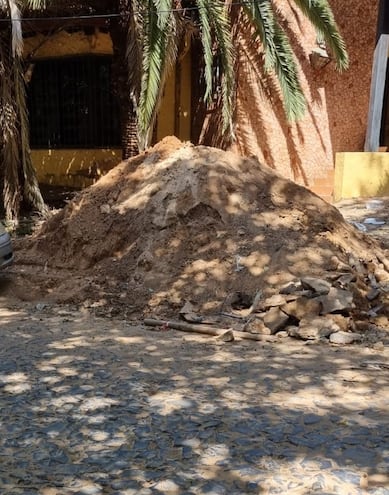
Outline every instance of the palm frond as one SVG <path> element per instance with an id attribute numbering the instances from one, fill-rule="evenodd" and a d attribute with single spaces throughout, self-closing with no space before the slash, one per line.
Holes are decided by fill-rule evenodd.
<path id="1" fill-rule="evenodd" d="M 297 120 L 302 117 L 305 111 L 305 98 L 299 80 L 298 71 L 293 52 L 287 36 L 278 22 L 275 16 L 271 0 L 261 0 L 243 6 L 244 10 L 255 30 L 254 37 L 259 39 L 263 46 L 265 61 L 265 71 L 274 70 L 279 82 L 287 117 L 289 121 Z"/>
<path id="2" fill-rule="evenodd" d="M 204 75 L 206 88 L 205 88 L 204 100 L 210 104 L 212 97 L 212 88 L 213 56 L 213 40 L 210 19 L 208 12 L 210 5 L 209 0 L 197 0 L 199 16 L 201 41 L 202 42 L 205 68 Z"/>
<path id="3" fill-rule="evenodd" d="M 13 77 L 14 69 L 13 58 L 11 55 L 11 49 L 12 39 L 7 30 L 0 35 L 0 66 L 1 70 L 0 85 L 0 123 L 1 135 L 0 140 L 1 176 L 3 189 L 2 194 L 3 204 L 7 220 L 12 220 L 18 216 L 20 200 L 20 187 L 18 170 L 19 164 L 19 149 L 20 139 L 17 123 L 17 115 L 15 107 L 14 96 L 12 91 L 13 85 Z"/>
<path id="4" fill-rule="evenodd" d="M 12 52 L 14 56 L 21 56 L 23 48 L 23 39 L 21 21 L 21 13 L 18 4 L 15 0 L 2 0 L 0 3 L 0 10 L 5 14 L 10 17 L 11 27 L 11 32 L 12 36 L 11 41 Z"/>
<path id="5" fill-rule="evenodd" d="M 142 52 L 143 26 L 141 11 L 142 13 L 140 0 L 130 0 L 130 14 L 128 20 L 127 42 L 126 51 L 126 58 L 128 69 L 128 81 L 131 93 L 130 97 L 132 98 L 133 102 L 136 106 L 139 97 L 141 84 Z"/>
<path id="6" fill-rule="evenodd" d="M 139 146 L 141 150 L 149 144 L 159 104 L 167 76 L 173 68 L 177 57 L 178 41 L 176 35 L 176 16 L 171 10 L 171 0 L 148 0 L 143 11 L 143 38 L 142 77 L 139 104 L 137 109 L 139 142 Z"/>
<path id="7" fill-rule="evenodd" d="M 23 3 L 25 3 L 28 9 L 29 8 L 35 10 L 40 10 L 46 8 L 48 1 L 46 0 L 27 0 Z"/>
<path id="8" fill-rule="evenodd" d="M 234 60 L 232 38 L 228 12 L 227 8 L 222 1 L 216 0 L 197 0 L 199 11 L 200 30 L 204 56 L 205 68 L 204 74 L 206 86 L 204 98 L 206 102 L 210 103 L 213 92 L 213 75 L 214 57 L 217 52 L 221 62 L 219 70 L 222 71 L 219 78 L 221 82 L 222 96 L 223 132 L 229 130 L 233 134 L 232 119 L 235 93 Z M 214 41 L 216 45 L 214 50 Z"/>
<path id="9" fill-rule="evenodd" d="M 36 211 L 43 215 L 47 215 L 49 211 L 43 200 L 40 190 L 35 170 L 32 163 L 29 145 L 29 127 L 25 83 L 23 75 L 23 67 L 21 58 L 16 57 L 14 61 L 14 86 L 15 102 L 18 114 L 18 127 L 20 143 L 20 163 L 21 173 L 23 177 L 22 187 L 24 200 Z"/>
<path id="10" fill-rule="evenodd" d="M 331 8 L 327 0 L 294 0 L 294 1 L 301 11 L 310 21 L 315 28 L 320 38 L 324 40 L 335 58 L 336 65 L 339 70 L 344 70 L 348 68 L 349 60 L 345 43 L 339 31 Z"/>

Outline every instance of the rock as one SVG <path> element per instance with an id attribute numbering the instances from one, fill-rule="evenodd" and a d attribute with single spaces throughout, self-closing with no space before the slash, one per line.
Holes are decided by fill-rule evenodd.
<path id="1" fill-rule="evenodd" d="M 331 286 L 331 284 L 325 280 L 319 278 L 309 277 L 305 277 L 301 279 L 301 281 L 302 287 L 305 289 L 312 290 L 318 295 L 325 295 L 329 293 Z"/>
<path id="2" fill-rule="evenodd" d="M 217 337 L 216 340 L 220 342 L 231 342 L 235 340 L 234 337 L 233 331 L 231 330 L 227 330 L 227 331 Z"/>
<path id="3" fill-rule="evenodd" d="M 340 275 L 336 280 L 336 281 L 342 288 L 346 287 L 351 283 L 356 281 L 356 277 L 355 274 L 351 273 L 347 273 Z"/>
<path id="4" fill-rule="evenodd" d="M 365 270 L 360 260 L 356 258 L 352 255 L 350 255 L 349 258 L 349 263 L 350 265 L 359 275 L 364 276 L 365 274 Z"/>
<path id="5" fill-rule="evenodd" d="M 371 325 L 368 321 L 364 320 L 355 320 L 354 323 L 355 329 L 359 332 L 365 333 L 365 332 L 369 331 Z"/>
<path id="6" fill-rule="evenodd" d="M 340 260 L 339 259 L 337 256 L 332 256 L 334 257 L 331 257 L 328 267 L 328 270 L 332 270 L 335 271 L 335 270 L 339 271 L 343 271 L 347 272 L 350 271 L 350 266 L 349 266 Z"/>
<path id="7" fill-rule="evenodd" d="M 183 319 L 188 322 L 195 323 L 199 323 L 203 322 L 204 318 L 200 315 L 196 314 L 194 306 L 188 301 L 186 301 L 184 305 L 179 312 L 180 317 Z"/>
<path id="8" fill-rule="evenodd" d="M 331 334 L 329 339 L 331 343 L 338 344 L 350 344 L 356 341 L 362 340 L 361 339 L 361 335 L 357 333 L 338 331 L 340 332 L 333 333 Z"/>
<path id="9" fill-rule="evenodd" d="M 300 282 L 292 282 L 281 288 L 279 292 L 281 293 L 279 294 L 284 294 L 286 295 L 295 293 L 296 291 L 300 291 L 302 288 L 302 286 Z"/>
<path id="10" fill-rule="evenodd" d="M 354 328 L 352 319 L 350 317 L 346 317 L 340 314 L 330 314 L 332 315 L 327 315 L 326 318 L 328 318 L 338 326 L 340 330 L 345 331 L 347 331 Z"/>
<path id="11" fill-rule="evenodd" d="M 370 301 L 372 301 L 377 298 L 380 294 L 380 290 L 376 288 L 373 288 L 367 293 L 366 298 Z"/>
<path id="12" fill-rule="evenodd" d="M 378 327 L 386 329 L 389 329 L 389 318 L 385 315 L 378 315 L 373 318 L 371 318 L 372 323 L 373 323 Z"/>
<path id="13" fill-rule="evenodd" d="M 340 332 L 340 327 L 329 318 L 321 317 L 317 317 L 315 318 L 305 318 L 300 321 L 300 325 L 294 331 L 294 337 L 300 338 L 304 340 L 318 340 L 324 337 L 330 336 L 334 332 Z"/>
<path id="14" fill-rule="evenodd" d="M 388 282 L 389 280 L 389 274 L 386 270 L 381 268 L 377 268 L 375 271 L 375 276 L 378 282 Z"/>
<path id="15" fill-rule="evenodd" d="M 289 316 L 282 311 L 279 307 L 274 307 L 268 310 L 264 316 L 263 320 L 266 326 L 271 330 L 271 334 L 275 334 L 277 331 L 281 330 L 286 326 Z"/>
<path id="16" fill-rule="evenodd" d="M 299 338 L 298 332 L 299 328 L 298 326 L 291 326 L 287 327 L 286 331 L 288 335 L 288 336 L 293 337 Z"/>
<path id="17" fill-rule="evenodd" d="M 305 317 L 313 317 L 319 315 L 321 310 L 321 304 L 318 298 L 311 299 L 304 297 L 300 297 L 294 301 L 288 303 L 281 307 L 282 311 L 288 315 L 296 318 L 300 320 Z"/>
<path id="18" fill-rule="evenodd" d="M 144 271 L 149 271 L 151 270 L 153 266 L 154 260 L 153 254 L 149 251 L 145 251 L 138 257 L 137 262 L 137 267 L 146 270 Z"/>
<path id="19" fill-rule="evenodd" d="M 263 303 L 264 310 L 265 309 L 269 309 L 267 308 L 281 306 L 286 303 L 286 297 L 280 294 L 276 294 L 266 299 Z"/>
<path id="20" fill-rule="evenodd" d="M 254 334 L 258 334 L 271 335 L 272 333 L 271 329 L 267 327 L 261 318 L 256 317 L 252 317 L 245 325 L 243 329 L 243 331 L 248 332 Z"/>
<path id="21" fill-rule="evenodd" d="M 353 294 L 349 291 L 344 289 L 340 289 L 332 287 L 327 295 L 321 296 L 316 299 L 322 304 L 322 308 L 320 314 L 324 315 L 330 313 L 337 311 L 347 311 L 353 308 Z"/>
<path id="22" fill-rule="evenodd" d="M 100 206 L 100 209 L 101 213 L 105 214 L 109 214 L 111 212 L 111 208 L 109 204 L 104 204 Z"/>

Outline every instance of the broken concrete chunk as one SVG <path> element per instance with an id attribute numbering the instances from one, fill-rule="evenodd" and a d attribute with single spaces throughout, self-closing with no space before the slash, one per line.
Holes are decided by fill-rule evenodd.
<path id="1" fill-rule="evenodd" d="M 298 334 L 299 327 L 295 326 L 288 326 L 286 330 L 287 334 L 291 337 L 295 337 L 297 338 L 299 337 Z"/>
<path id="2" fill-rule="evenodd" d="M 370 301 L 372 301 L 377 298 L 380 294 L 380 290 L 376 288 L 372 288 L 368 293 L 366 296 L 366 298 Z"/>
<path id="3" fill-rule="evenodd" d="M 351 292 L 344 289 L 340 289 L 332 287 L 327 295 L 318 297 L 316 300 L 320 301 L 322 305 L 322 309 L 320 314 L 324 315 L 338 311 L 347 311 L 353 308 L 353 296 Z"/>
<path id="4" fill-rule="evenodd" d="M 227 330 L 227 331 L 223 333 L 216 338 L 217 341 L 226 342 L 230 342 L 234 341 L 234 335 L 232 330 Z"/>
<path id="5" fill-rule="evenodd" d="M 271 335 L 272 331 L 267 327 L 266 326 L 262 319 L 257 317 L 252 317 L 245 325 L 243 329 L 243 331 L 248 332 L 254 334 L 258 334 Z"/>
<path id="6" fill-rule="evenodd" d="M 272 307 L 276 307 L 281 306 L 287 302 L 286 296 L 285 296 L 278 294 L 277 294 L 268 298 L 263 301 L 260 301 L 257 305 L 257 310 L 266 310 Z"/>
<path id="7" fill-rule="evenodd" d="M 330 316 L 326 316 L 327 319 L 330 318 L 330 320 L 338 326 L 340 331 L 347 331 L 350 329 L 354 328 L 353 326 L 353 322 L 351 317 L 346 317 L 340 314 L 331 314 Z"/>
<path id="8" fill-rule="evenodd" d="M 264 324 L 270 329 L 272 334 L 278 333 L 277 331 L 281 330 L 285 327 L 288 320 L 289 316 L 282 311 L 279 307 L 274 307 L 268 310 L 263 318 Z"/>
<path id="9" fill-rule="evenodd" d="M 205 320 L 204 319 L 203 317 L 197 314 L 196 314 L 194 306 L 188 301 L 186 301 L 184 305 L 179 312 L 180 317 L 186 321 L 188 322 L 197 323 L 201 323 Z"/>
<path id="10" fill-rule="evenodd" d="M 351 267 L 355 269 L 358 273 L 359 274 L 363 276 L 365 274 L 365 270 L 361 261 L 354 256 L 350 254 L 349 259 L 349 263 Z"/>
<path id="11" fill-rule="evenodd" d="M 378 282 L 388 282 L 389 280 L 389 274 L 386 270 L 381 268 L 377 268 L 375 271 L 375 276 Z"/>
<path id="12" fill-rule="evenodd" d="M 331 285 L 330 283 L 323 279 L 312 277 L 305 277 L 301 279 L 301 283 L 304 289 L 312 290 L 318 295 L 326 295 L 330 291 Z"/>
<path id="13" fill-rule="evenodd" d="M 297 299 L 300 297 L 312 298 L 314 295 L 313 291 L 309 290 L 301 290 L 294 292 L 295 293 L 289 295 L 285 295 L 285 298 L 287 302 L 296 300 Z"/>
<path id="14" fill-rule="evenodd" d="M 300 282 L 291 282 L 293 283 L 289 283 L 285 286 L 280 289 L 280 294 L 292 294 L 298 291 L 302 290 L 302 286 Z"/>
<path id="15" fill-rule="evenodd" d="M 293 301 L 288 303 L 281 307 L 282 311 L 288 315 L 296 318 L 300 320 L 305 317 L 310 317 L 319 316 L 321 309 L 321 304 L 317 298 L 313 299 L 309 299 L 305 297 L 301 297 Z"/>
<path id="16" fill-rule="evenodd" d="M 361 335 L 357 333 L 347 332 L 340 331 L 340 332 L 333 333 L 331 334 L 329 339 L 331 343 L 338 344 L 350 344 L 356 341 L 362 340 L 361 339 Z"/>
<path id="17" fill-rule="evenodd" d="M 348 286 L 351 283 L 356 281 L 356 277 L 355 274 L 351 273 L 345 273 L 347 274 L 343 274 L 336 279 L 336 282 L 343 287 L 344 287 Z"/>
<path id="18" fill-rule="evenodd" d="M 340 327 L 329 318 L 321 317 L 314 318 L 305 318 L 300 321 L 300 324 L 294 332 L 293 336 L 298 337 L 304 340 L 318 340 L 325 337 L 329 337 L 332 333 L 340 331 Z"/>
<path id="19" fill-rule="evenodd" d="M 100 207 L 100 209 L 101 213 L 108 214 L 111 212 L 111 208 L 109 204 L 102 204 Z"/>

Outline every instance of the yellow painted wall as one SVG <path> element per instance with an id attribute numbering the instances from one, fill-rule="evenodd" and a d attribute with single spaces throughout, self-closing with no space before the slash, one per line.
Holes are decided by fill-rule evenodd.
<path id="1" fill-rule="evenodd" d="M 170 135 L 174 135 L 175 131 L 174 127 L 175 119 L 175 68 L 168 79 L 164 89 L 163 96 L 159 113 L 157 119 L 157 131 L 156 133 L 157 141 L 159 141 L 164 137 Z"/>
<path id="2" fill-rule="evenodd" d="M 98 176 L 104 173 L 121 161 L 121 149 L 103 149 L 70 149 L 40 150 L 32 150 L 32 160 L 38 175 L 38 180 L 42 183 L 75 187 L 86 187 L 95 181 Z M 80 55 L 112 55 L 112 42 L 109 34 L 96 30 L 94 35 L 86 35 L 83 31 L 72 33 L 62 31 L 51 36 L 46 36 L 41 34 L 25 39 L 24 50 L 24 58 L 33 60 Z M 180 81 L 181 87 L 179 104 L 175 105 L 175 70 L 171 75 L 166 85 L 157 122 L 157 141 L 168 135 L 176 134 L 181 140 L 190 140 L 191 110 L 191 56 L 189 51 L 181 62 L 181 74 Z M 175 129 L 175 114 L 178 110 L 178 129 Z"/>
<path id="3" fill-rule="evenodd" d="M 180 84 L 181 86 L 179 112 L 179 126 L 178 137 L 184 141 L 189 141 L 191 137 L 191 62 L 191 51 L 189 50 L 181 62 L 181 73 Z"/>
<path id="4" fill-rule="evenodd" d="M 87 149 L 79 150 L 75 149 L 59 150 L 41 150 L 36 149 L 31 151 L 32 160 L 37 172 L 38 180 L 41 183 L 81 188 L 89 186 L 121 161 L 121 149 Z"/>
<path id="5" fill-rule="evenodd" d="M 374 152 L 370 153 L 366 152 L 345 152 L 345 153 L 336 153 L 334 198 L 336 202 L 341 199 L 361 197 L 389 196 L 389 153 Z"/>
<path id="6" fill-rule="evenodd" d="M 38 34 L 32 37 L 27 37 L 24 41 L 24 58 L 32 57 L 34 59 L 38 59 L 79 55 L 113 55 L 112 42 L 109 34 L 98 31 L 92 35 L 87 35 L 82 31 L 71 33 L 65 31 L 61 31 L 53 35 L 48 35 Z"/>

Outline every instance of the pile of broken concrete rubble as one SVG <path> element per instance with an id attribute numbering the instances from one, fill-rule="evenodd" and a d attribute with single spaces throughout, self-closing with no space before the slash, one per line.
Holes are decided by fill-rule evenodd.
<path id="1" fill-rule="evenodd" d="M 333 343 L 351 343 L 360 339 L 361 335 L 355 331 L 355 326 L 350 316 L 351 311 L 355 308 L 352 292 L 341 287 L 343 281 L 338 279 L 335 286 L 325 280 L 312 277 L 305 277 L 281 289 L 279 293 L 264 300 L 259 299 L 254 305 L 251 315 L 244 327 L 244 331 L 261 334 L 296 337 L 306 340 L 328 339 Z M 351 278 L 352 274 L 345 277 Z"/>
<path id="2" fill-rule="evenodd" d="M 377 306 L 365 311 L 355 305 L 353 292 L 346 287 L 356 281 L 355 274 L 347 273 L 337 277 L 333 282 L 318 278 L 310 277 L 305 277 L 295 281 L 280 289 L 279 293 L 263 300 L 258 296 L 250 309 L 250 315 L 242 330 L 250 333 L 283 337 L 289 336 L 306 340 L 316 340 L 327 341 L 336 344 L 348 344 L 363 340 L 365 330 L 367 330 L 369 325 L 365 318 L 377 316 L 376 311 L 382 310 L 382 304 L 377 303 Z M 382 295 L 386 296 L 385 289 L 387 284 L 379 284 L 376 280 L 372 280 L 372 288 L 366 295 L 366 301 L 371 303 Z"/>
<path id="3" fill-rule="evenodd" d="M 387 272 L 383 271 L 384 280 L 377 281 L 376 275 L 366 272 L 368 283 L 364 283 L 357 273 L 349 272 L 343 273 L 335 273 L 327 280 L 321 278 L 309 276 L 296 279 L 282 287 L 273 295 L 265 298 L 260 290 L 254 297 L 242 292 L 234 292 L 227 297 L 218 315 L 204 317 L 198 314 L 194 306 L 188 300 L 180 311 L 180 318 L 187 323 L 156 320 L 147 320 L 146 324 L 152 326 L 161 325 L 164 329 L 173 328 L 188 332 L 196 332 L 216 336 L 219 340 L 230 341 L 236 337 L 250 340 L 265 341 L 275 341 L 281 338 L 290 337 L 312 342 L 316 341 L 337 344 L 351 344 L 355 342 L 375 343 L 379 342 L 389 344 L 389 329 L 387 313 L 387 302 L 389 290 L 389 283 Z M 360 265 L 361 276 L 365 269 Z"/>

